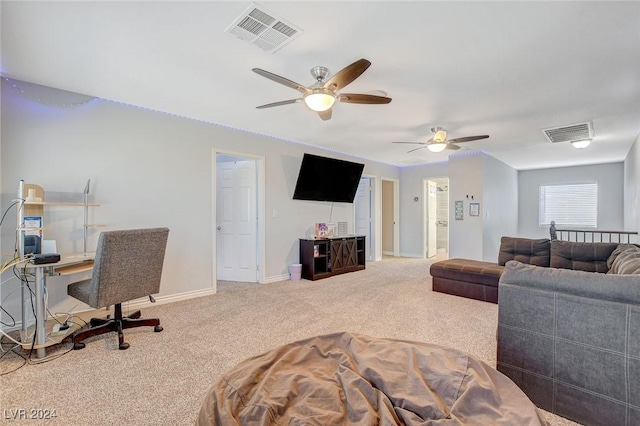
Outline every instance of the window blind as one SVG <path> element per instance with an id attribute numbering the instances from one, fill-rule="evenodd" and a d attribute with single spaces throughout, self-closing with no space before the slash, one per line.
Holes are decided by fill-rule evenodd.
<path id="1" fill-rule="evenodd" d="M 597 228 L 597 196 L 598 190 L 597 183 L 588 183 L 586 184 L 552 185 L 540 186 L 539 213 L 539 226 L 549 226 L 551 221 L 555 221 L 556 226 L 561 227 L 588 228 Z"/>

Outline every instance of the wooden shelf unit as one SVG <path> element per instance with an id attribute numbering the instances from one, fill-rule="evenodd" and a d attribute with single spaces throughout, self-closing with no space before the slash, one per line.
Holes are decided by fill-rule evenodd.
<path id="1" fill-rule="evenodd" d="M 83 198 L 82 202 L 57 201 L 45 199 L 45 191 L 41 186 L 33 184 L 25 183 L 21 180 L 18 191 L 18 199 L 25 200 L 19 210 L 17 230 L 24 236 L 25 231 L 38 231 L 42 241 L 45 227 L 37 228 L 24 228 L 24 217 L 34 216 L 39 217 L 44 221 L 45 206 L 82 207 L 84 211 L 83 224 L 83 243 L 84 253 L 87 254 L 87 247 L 88 229 L 90 228 L 106 226 L 104 225 L 88 224 L 88 209 L 91 207 L 99 207 L 99 204 L 89 203 L 88 198 L 90 181 L 87 181 L 86 187 L 82 193 L 72 193 L 75 199 Z M 24 257 L 23 237 L 19 238 L 19 254 Z M 29 199 L 26 194 L 33 194 L 35 199 Z"/>
<path id="2" fill-rule="evenodd" d="M 345 236 L 320 239 L 300 239 L 300 262 L 302 265 L 302 278 L 312 280 L 327 278 L 334 275 L 365 269 L 365 236 Z"/>

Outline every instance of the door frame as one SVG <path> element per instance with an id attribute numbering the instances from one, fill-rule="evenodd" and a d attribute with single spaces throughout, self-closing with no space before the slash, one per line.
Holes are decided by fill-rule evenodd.
<path id="1" fill-rule="evenodd" d="M 215 293 L 217 290 L 217 235 L 216 231 L 217 217 L 217 155 L 224 155 L 233 156 L 255 161 L 256 165 L 256 207 L 257 211 L 256 250 L 256 261 L 257 267 L 256 282 L 261 284 L 265 282 L 265 190 L 265 157 L 236 151 L 214 149 L 212 151 L 212 252 L 212 274 L 213 272 L 212 287 Z"/>
<path id="2" fill-rule="evenodd" d="M 400 237 L 399 192 L 399 179 L 381 176 L 380 179 L 380 185 L 377 185 L 376 190 L 376 234 L 382 236 L 382 220 L 381 215 L 383 199 L 382 194 L 383 181 L 390 181 L 393 185 L 393 198 L 394 224 L 393 228 L 394 232 L 393 251 L 393 257 L 400 257 Z M 382 260 L 382 238 L 378 238 L 376 242 L 376 260 Z"/>
<path id="3" fill-rule="evenodd" d="M 362 174 L 361 179 L 366 178 L 370 180 L 371 194 L 370 211 L 369 213 L 371 221 L 370 232 L 370 241 L 367 243 L 370 249 L 369 254 L 372 261 L 376 261 L 381 260 L 381 256 L 378 256 L 379 249 L 378 251 L 377 237 L 378 223 L 379 221 L 376 214 L 377 187 L 379 186 L 377 183 L 377 177 L 373 175 Z M 353 213 L 354 232 L 355 234 L 356 214 L 356 209 L 354 204 Z M 370 261 L 370 259 L 366 259 L 366 261 Z M 380 245 L 380 252 L 381 250 L 381 243 Z"/>

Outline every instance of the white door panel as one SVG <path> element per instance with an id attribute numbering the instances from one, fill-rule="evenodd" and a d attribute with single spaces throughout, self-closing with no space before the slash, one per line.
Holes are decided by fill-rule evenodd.
<path id="1" fill-rule="evenodd" d="M 223 162 L 217 163 L 217 253 L 217 279 L 221 280 L 253 282 L 257 282 L 257 214 L 256 181 L 256 164 L 254 160 Z"/>
<path id="2" fill-rule="evenodd" d="M 365 235 L 365 258 L 368 260 L 372 260 L 372 231 L 373 215 L 371 191 L 371 179 L 367 177 L 360 178 L 360 180 L 355 199 L 355 235 Z"/>

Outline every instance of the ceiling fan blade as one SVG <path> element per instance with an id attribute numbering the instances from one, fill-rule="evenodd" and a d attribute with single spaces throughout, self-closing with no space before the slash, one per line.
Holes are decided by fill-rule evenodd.
<path id="1" fill-rule="evenodd" d="M 349 84 L 361 75 L 372 63 L 365 59 L 361 59 L 344 68 L 333 75 L 324 85 L 325 88 L 335 91 L 340 90 Z"/>
<path id="2" fill-rule="evenodd" d="M 423 147 L 419 147 L 408 151 L 406 152 L 409 153 L 422 149 L 426 148 L 426 146 L 421 146 Z"/>
<path id="3" fill-rule="evenodd" d="M 343 93 L 338 96 L 338 101 L 348 103 L 371 104 L 386 104 L 390 103 L 392 99 L 387 97 L 374 95 L 365 94 Z"/>
<path id="4" fill-rule="evenodd" d="M 448 140 L 449 142 L 456 143 L 467 142 L 477 140 L 489 138 L 489 135 L 482 135 L 478 136 L 472 136 L 457 138 Z"/>
<path id="5" fill-rule="evenodd" d="M 332 113 L 332 109 L 328 109 L 328 110 L 322 112 L 318 112 L 319 117 L 323 120 L 325 121 L 331 119 Z"/>
<path id="6" fill-rule="evenodd" d="M 268 108 L 285 105 L 296 103 L 298 103 L 302 101 L 302 99 L 290 99 L 292 100 L 288 100 L 271 103 L 255 107 L 258 109 L 263 109 Z"/>
<path id="7" fill-rule="evenodd" d="M 408 142 L 398 141 L 394 141 L 390 143 L 410 144 L 414 144 L 425 145 L 427 144 L 423 142 Z"/>
<path id="8" fill-rule="evenodd" d="M 263 70 L 259 68 L 253 68 L 252 71 L 264 77 L 281 84 L 299 91 L 304 94 L 306 94 L 312 90 L 302 85 L 280 76 L 267 71 Z"/>
<path id="9" fill-rule="evenodd" d="M 462 148 L 456 145 L 451 143 L 447 143 L 445 149 L 456 150 Z"/>

